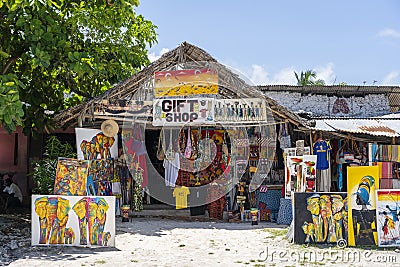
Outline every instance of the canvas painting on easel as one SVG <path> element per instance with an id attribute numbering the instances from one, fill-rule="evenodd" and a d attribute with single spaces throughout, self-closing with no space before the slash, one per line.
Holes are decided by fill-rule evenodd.
<path id="1" fill-rule="evenodd" d="M 294 242 L 298 244 L 314 244 L 319 243 L 332 244 L 339 244 L 343 242 L 347 243 L 348 230 L 347 219 L 347 193 L 339 192 L 315 192 L 311 193 L 294 193 Z"/>
<path id="2" fill-rule="evenodd" d="M 398 247 L 400 244 L 400 223 L 399 219 L 400 211 L 400 189 L 380 189 L 376 191 L 376 197 L 377 201 L 376 206 L 377 230 L 378 234 L 378 245 L 381 247 Z"/>
<path id="3" fill-rule="evenodd" d="M 92 197 L 48 195 L 33 195 L 31 207 L 31 227 L 32 237 L 31 239 L 32 245 L 54 245 L 77 246 L 115 246 L 115 196 L 110 196 Z"/>
<path id="4" fill-rule="evenodd" d="M 88 174 L 89 162 L 88 160 L 79 160 L 71 158 L 59 158 L 57 164 L 56 175 L 54 187 L 54 194 L 59 195 L 69 195 L 82 196 L 87 195 L 86 187 Z"/>
<path id="5" fill-rule="evenodd" d="M 293 191 L 294 192 L 316 192 L 316 171 L 315 167 L 317 162 L 317 155 L 305 155 L 303 156 L 288 156 L 286 161 L 285 184 L 285 198 L 290 198 Z"/>
<path id="6" fill-rule="evenodd" d="M 348 205 L 349 235 L 348 242 L 349 246 L 368 245 L 377 245 L 378 238 L 377 234 L 376 215 L 376 201 L 375 190 L 379 188 L 379 166 L 355 166 L 347 168 L 348 198 L 349 198 Z"/>
<path id="7" fill-rule="evenodd" d="M 99 129 L 75 128 L 76 137 L 77 145 L 77 158 L 83 160 L 107 159 L 112 158 L 118 158 L 118 146 L 117 142 L 118 140 L 117 135 L 110 137 L 107 136 Z"/>

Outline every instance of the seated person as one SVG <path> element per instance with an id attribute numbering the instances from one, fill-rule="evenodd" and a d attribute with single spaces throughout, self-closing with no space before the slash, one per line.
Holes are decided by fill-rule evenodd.
<path id="1" fill-rule="evenodd" d="M 14 183 L 13 182 L 11 178 L 7 176 L 5 179 L 5 184 L 6 186 L 3 191 L 6 195 L 7 200 L 6 203 L 6 209 L 10 207 L 20 206 L 23 200 L 22 192 L 21 191 L 19 187 Z"/>
<path id="2" fill-rule="evenodd" d="M 4 183 L 4 178 L 2 174 L 0 177 L 0 191 L 3 192 L 5 186 Z"/>

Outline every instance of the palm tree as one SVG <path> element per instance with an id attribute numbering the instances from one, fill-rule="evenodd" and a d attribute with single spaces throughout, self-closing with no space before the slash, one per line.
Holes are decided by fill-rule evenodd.
<path id="1" fill-rule="evenodd" d="M 313 80 L 317 78 L 317 73 L 313 70 L 307 70 L 304 72 L 302 71 L 299 78 L 299 76 L 298 73 L 294 72 L 295 76 L 297 80 L 297 85 L 301 86 L 318 85 L 325 85 L 325 83 L 323 79 Z"/>

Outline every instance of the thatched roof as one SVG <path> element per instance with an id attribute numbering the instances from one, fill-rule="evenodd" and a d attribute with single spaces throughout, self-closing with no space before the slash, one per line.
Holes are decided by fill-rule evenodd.
<path id="1" fill-rule="evenodd" d="M 142 70 L 116 85 L 104 93 L 90 100 L 79 105 L 63 111 L 55 115 L 55 119 L 56 127 L 63 128 L 75 127 L 86 121 L 94 121 L 95 117 L 93 116 L 96 106 L 104 100 L 113 101 L 130 98 L 134 94 L 145 88 L 151 88 L 152 81 L 154 72 L 161 71 L 174 70 L 177 65 L 196 68 L 197 64 L 203 66 L 206 64 L 217 69 L 219 82 L 219 98 L 241 98 L 252 97 L 265 98 L 269 107 L 268 107 L 276 119 L 289 121 L 297 125 L 306 125 L 307 123 L 304 119 L 298 116 L 277 103 L 277 102 L 267 97 L 257 88 L 248 84 L 236 74 L 225 66 L 219 63 L 205 51 L 191 44 L 185 42 L 176 48 L 166 53 L 160 58 L 149 65 Z M 150 99 L 140 99 L 144 101 Z"/>

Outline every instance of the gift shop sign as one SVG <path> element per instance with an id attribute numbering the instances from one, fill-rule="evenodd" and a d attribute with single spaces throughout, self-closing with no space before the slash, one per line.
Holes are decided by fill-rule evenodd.
<path id="1" fill-rule="evenodd" d="M 214 99 L 208 98 L 169 98 L 167 99 L 157 99 L 153 101 L 153 125 L 156 126 L 170 125 L 171 126 L 176 125 L 193 124 L 210 123 L 214 122 Z"/>

